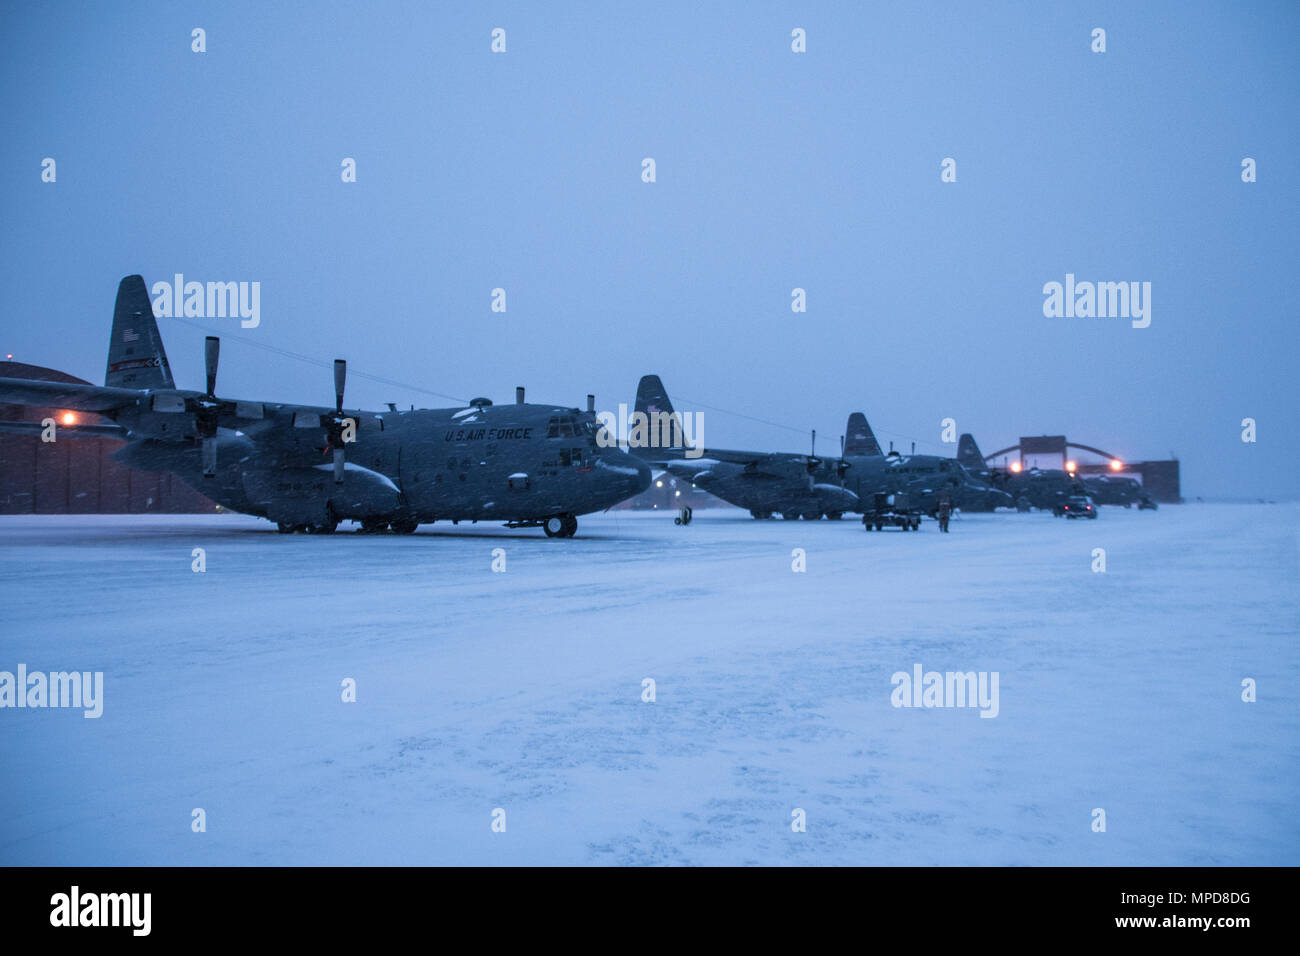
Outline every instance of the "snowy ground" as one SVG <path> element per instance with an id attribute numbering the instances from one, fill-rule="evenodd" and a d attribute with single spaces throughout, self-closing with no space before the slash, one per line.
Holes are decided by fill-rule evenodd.
<path id="1" fill-rule="evenodd" d="M 104 716 L 94 721 L 73 710 L 0 709 L 0 862 L 30 864 L 571 864 L 1299 864 L 1299 506 L 1189 505 L 1148 513 L 1106 507 L 1095 523 L 1013 514 L 959 516 L 945 537 L 928 521 L 920 533 L 865 533 L 857 522 L 757 522 L 734 510 L 701 512 L 687 529 L 660 513 L 586 516 L 574 541 L 484 526 L 429 526 L 413 537 L 281 537 L 265 522 L 234 516 L 0 517 L 0 669 L 104 671 Z M 928 671 L 998 671 L 1000 714 L 891 706 L 891 675 L 919 663 Z M 807 573 L 791 572 L 792 548 L 806 549 Z M 1241 701 L 1243 678 L 1256 679 L 1259 702 Z M 192 548 L 206 548 L 206 573 L 191 572 Z M 341 702 L 342 679 L 355 678 L 358 702 Z M 193 808 L 206 810 L 207 832 L 190 832 Z M 1090 570 L 1096 547 L 1106 549 L 1107 573 Z M 493 809 L 506 810 L 506 833 L 491 832 Z M 791 832 L 793 809 L 806 811 L 807 832 Z M 1105 808 L 1106 833 L 1092 832 L 1093 808 Z M 641 701 L 645 677 L 656 680 L 657 700 Z M 505 549 L 506 572 L 490 570 L 496 547 Z"/>

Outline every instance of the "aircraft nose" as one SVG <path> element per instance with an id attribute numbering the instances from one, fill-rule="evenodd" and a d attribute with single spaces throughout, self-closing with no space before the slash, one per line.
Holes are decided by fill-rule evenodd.
<path id="1" fill-rule="evenodd" d="M 652 471 L 649 465 L 643 461 L 622 451 L 608 450 L 597 459 L 597 470 L 600 474 L 602 490 L 619 495 L 617 502 L 639 494 L 648 488 L 652 479 Z"/>

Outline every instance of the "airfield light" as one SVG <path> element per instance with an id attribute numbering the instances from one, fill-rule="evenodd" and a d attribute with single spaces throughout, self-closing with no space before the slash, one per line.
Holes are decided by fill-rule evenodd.
<path id="1" fill-rule="evenodd" d="M 675 496 L 678 497 L 680 497 L 681 493 L 680 489 L 675 492 Z"/>
<path id="2" fill-rule="evenodd" d="M 656 483 L 656 487 L 661 488 L 663 487 L 663 481 L 661 480 L 657 480 Z"/>
<path id="3" fill-rule="evenodd" d="M 76 417 L 74 413 L 70 411 L 62 413 L 61 418 L 61 423 L 64 425 L 74 425 L 76 422 Z"/>
<path id="4" fill-rule="evenodd" d="M 8 360 L 12 360 L 13 358 L 13 353 L 7 353 L 6 358 Z"/>
<path id="5" fill-rule="evenodd" d="M 1077 471 L 1077 463 L 1073 461 L 1066 461 L 1066 470 L 1072 473 Z"/>
<path id="6" fill-rule="evenodd" d="M 1123 465 L 1121 461 L 1117 459 L 1112 459 L 1110 462 L 1110 468 L 1114 471 L 1118 471 L 1122 469 Z"/>
<path id="7" fill-rule="evenodd" d="M 1011 471 L 1014 473 L 1019 473 L 1022 468 L 1021 464 L 1018 462 L 1013 462 L 1010 467 Z"/>

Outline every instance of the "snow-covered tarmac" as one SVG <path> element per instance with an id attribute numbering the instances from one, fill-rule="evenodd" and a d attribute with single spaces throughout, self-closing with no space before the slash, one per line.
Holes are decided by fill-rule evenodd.
<path id="1" fill-rule="evenodd" d="M 670 515 L 620 512 L 584 517 L 573 541 L 492 526 L 434 525 L 413 536 L 279 536 L 268 523 L 237 516 L 0 517 L 0 671 L 103 671 L 104 711 L 98 720 L 71 709 L 0 709 L 0 864 L 1300 864 L 1300 710 L 1299 505 L 1169 505 L 1154 514 L 1107 507 L 1095 523 L 1016 514 L 960 516 L 945 536 L 928 520 L 920 533 L 865 533 L 857 522 L 757 522 L 736 510 L 699 512 L 689 528 L 674 527 Z M 988 720 L 972 708 L 894 708 L 891 674 L 927 670 L 999 673 L 998 716 Z M 1243 679 L 1257 681 L 1258 702 L 1242 702 Z M 191 571 L 193 548 L 206 549 L 206 572 Z M 1093 548 L 1106 549 L 1106 573 L 1093 573 Z M 356 680 L 356 703 L 341 701 L 343 679 Z M 191 832 L 193 809 L 206 812 L 206 833 Z M 806 573 L 792 572 L 794 548 L 806 551 Z M 806 832 L 791 831 L 794 809 L 806 811 Z M 1105 809 L 1106 832 L 1093 832 L 1094 808 Z M 492 831 L 494 809 L 505 810 L 506 832 Z M 655 680 L 656 700 L 643 702 L 643 678 Z M 506 571 L 493 572 L 494 548 L 504 549 Z"/>

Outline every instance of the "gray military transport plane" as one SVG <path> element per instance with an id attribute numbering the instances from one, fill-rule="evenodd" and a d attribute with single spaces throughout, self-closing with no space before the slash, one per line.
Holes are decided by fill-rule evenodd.
<path id="1" fill-rule="evenodd" d="M 843 486 L 844 471 L 837 462 L 810 455 L 702 448 L 695 457 L 688 457 L 681 429 L 671 427 L 676 414 L 658 375 L 645 375 L 638 384 L 635 410 L 648 420 L 652 445 L 632 445 L 632 453 L 705 491 L 749 511 L 754 518 L 765 519 L 779 512 L 787 520 L 817 520 L 824 516 L 834 521 L 859 508 L 857 496 Z"/>
<path id="2" fill-rule="evenodd" d="M 1010 505 L 1010 497 L 973 479 L 961 465 L 944 456 L 883 454 L 862 412 L 851 414 L 841 457 L 699 448 L 694 459 L 686 454 L 686 446 L 680 435 L 664 436 L 676 414 L 658 375 L 646 375 L 639 381 L 635 409 L 649 422 L 650 445 L 633 445 L 632 453 L 705 491 L 749 511 L 755 519 L 768 519 L 778 512 L 787 520 L 828 518 L 836 521 L 848 512 L 860 512 L 873 505 L 875 493 L 908 491 L 914 506 L 933 515 L 938 509 L 940 496 L 948 495 L 958 507 Z"/>
<path id="3" fill-rule="evenodd" d="M 847 464 L 848 486 L 865 501 L 870 500 L 873 492 L 906 492 L 913 507 L 932 515 L 937 513 L 941 497 L 948 497 L 954 506 L 964 511 L 991 511 L 1000 506 L 1011 506 L 1011 497 L 976 478 L 962 463 L 943 456 L 883 452 L 863 413 L 855 412 L 848 417 L 843 461 Z"/>
<path id="4" fill-rule="evenodd" d="M 283 532 L 330 534 L 344 518 L 359 522 L 363 532 L 413 533 L 419 524 L 440 520 L 501 521 L 511 528 L 542 527 L 550 537 L 573 537 L 578 515 L 604 510 L 648 488 L 650 467 L 619 449 L 597 447 L 593 396 L 588 396 L 588 410 L 524 403 L 521 387 L 513 405 L 495 406 L 486 398 L 475 399 L 465 408 L 370 412 L 343 410 L 346 362 L 334 362 L 335 405 L 326 407 L 225 399 L 214 395 L 220 340 L 206 338 L 206 392 L 176 389 L 143 278 L 136 275 L 123 278 L 118 289 L 104 387 L 0 377 L 0 403 L 53 407 L 95 413 L 111 419 L 114 425 L 57 426 L 56 437 L 114 437 L 128 442 L 113 458 L 138 469 L 171 472 L 226 509 L 268 518 Z M 41 433 L 40 423 L 3 422 L 0 430 L 30 434 Z"/>

